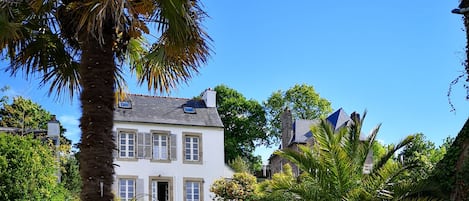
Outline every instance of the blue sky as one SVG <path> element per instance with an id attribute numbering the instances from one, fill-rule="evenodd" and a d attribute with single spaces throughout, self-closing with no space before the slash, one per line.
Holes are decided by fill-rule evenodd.
<path id="1" fill-rule="evenodd" d="M 439 145 L 446 136 L 455 136 L 469 116 L 469 109 L 462 83 L 455 86 L 451 98 L 456 108 L 456 112 L 451 112 L 447 96 L 448 88 L 451 81 L 461 74 L 463 68 L 465 39 L 461 17 L 449 12 L 458 5 L 458 1 L 426 1 L 422 0 L 408 1 L 401 0 L 389 1 L 318 1 L 300 0 L 288 2 L 282 1 L 249 0 L 227 1 L 208 0 L 203 2 L 205 9 L 210 16 L 204 23 L 207 31 L 214 40 L 213 47 L 214 53 L 207 65 L 202 68 L 199 75 L 172 92 L 169 96 L 182 97 L 194 97 L 205 89 L 222 83 L 237 90 L 250 99 L 265 101 L 274 90 L 286 90 L 296 84 L 306 83 L 314 86 L 319 94 L 330 101 L 334 109 L 343 108 L 348 112 L 369 110 L 363 131 L 367 132 L 377 124 L 383 123 L 378 138 L 386 144 L 396 142 L 407 135 L 419 132 L 424 133 L 429 139 Z M 0 75 L 0 86 L 11 85 L 10 95 L 20 95 L 30 98 L 55 114 L 68 130 L 66 135 L 74 140 L 79 138 L 78 120 L 80 116 L 79 101 L 63 101 L 55 102 L 53 97 L 47 97 L 45 88 L 40 90 L 36 80 L 25 81 L 21 75 L 11 79 L 8 74 L 4 73 Z M 134 77 L 129 75 L 127 80 L 132 93 L 149 94 L 144 87 L 136 86 Z M 270 154 L 270 149 L 260 149 L 259 153 L 266 157 Z M 2 69 L 7 63 L 0 63 Z"/>

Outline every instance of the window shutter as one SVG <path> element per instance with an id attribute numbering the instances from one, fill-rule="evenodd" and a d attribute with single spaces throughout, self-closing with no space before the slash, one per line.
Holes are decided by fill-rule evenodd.
<path id="1" fill-rule="evenodd" d="M 137 135 L 137 158 L 144 158 L 145 156 L 144 148 L 145 146 L 145 142 L 144 144 L 145 139 L 144 137 L 145 133 L 141 132 L 138 132 Z"/>
<path id="2" fill-rule="evenodd" d="M 170 138 L 170 158 L 172 161 L 176 161 L 177 159 L 177 138 L 176 134 L 171 134 L 169 138 Z"/>
<path id="3" fill-rule="evenodd" d="M 119 140 L 118 139 L 117 133 L 116 131 L 112 131 L 112 135 L 113 141 L 115 144 L 115 149 L 113 151 L 113 158 L 117 158 L 118 154 L 118 148 L 119 150 L 118 144 Z"/>
<path id="4" fill-rule="evenodd" d="M 152 157 L 152 134 L 150 133 L 144 133 L 144 158 L 149 159 L 153 158 Z"/>
<path id="5" fill-rule="evenodd" d="M 144 180 L 142 179 L 137 179 L 136 182 L 136 192 L 135 196 L 136 200 L 139 200 L 145 197 L 144 190 Z"/>

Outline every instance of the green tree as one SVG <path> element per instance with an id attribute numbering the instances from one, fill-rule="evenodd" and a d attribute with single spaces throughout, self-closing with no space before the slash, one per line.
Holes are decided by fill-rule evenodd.
<path id="1" fill-rule="evenodd" d="M 290 109 L 293 117 L 293 119 L 317 119 L 323 117 L 332 112 L 331 104 L 326 98 L 321 98 L 312 85 L 303 84 L 299 85 L 297 84 L 286 91 L 279 90 L 272 93 L 270 97 L 263 103 L 267 116 L 267 126 L 269 135 L 272 141 L 278 143 L 281 136 L 281 123 L 280 116 L 285 109 L 286 108 Z"/>
<path id="2" fill-rule="evenodd" d="M 217 85 L 214 89 L 217 93 L 216 95 L 217 109 L 225 128 L 225 136 L 224 140 L 225 146 L 225 163 L 235 159 L 239 156 L 245 160 L 250 164 L 251 170 L 260 168 L 261 160 L 260 156 L 254 156 L 253 153 L 256 147 L 256 145 L 264 142 L 268 144 L 269 137 L 264 129 L 266 124 L 265 113 L 261 105 L 256 100 L 248 100 L 239 92 L 224 85 Z"/>
<path id="3" fill-rule="evenodd" d="M 241 156 L 237 156 L 236 158 L 230 161 L 228 161 L 228 164 L 236 173 L 249 172 L 251 171 L 250 163 L 249 165 Z"/>
<path id="4" fill-rule="evenodd" d="M 443 158 L 446 153 L 446 147 L 444 144 L 438 148 L 436 147 L 434 143 L 426 139 L 425 135 L 421 133 L 417 133 L 412 143 L 405 147 L 399 155 L 403 161 L 402 161 L 404 165 L 416 165 L 417 167 L 412 169 L 410 172 L 411 175 L 409 179 L 410 179 L 414 182 L 419 182 L 427 178 L 433 170 L 437 163 Z"/>
<path id="5" fill-rule="evenodd" d="M 74 200 L 79 200 L 79 196 L 81 189 L 81 184 L 82 184 L 79 172 L 79 167 L 78 158 L 74 155 L 69 155 L 68 159 L 63 166 L 64 167 L 61 172 L 61 183 L 65 189 L 69 191 L 71 196 Z"/>
<path id="6" fill-rule="evenodd" d="M 56 92 L 70 91 L 70 96 L 79 91 L 82 111 L 80 122 L 82 134 L 80 148 L 80 172 L 83 184 L 81 200 L 113 200 L 111 189 L 114 169 L 112 153 L 115 148 L 111 133 L 116 92 L 121 92 L 125 84 L 121 73 L 125 64 L 129 63 L 131 71 L 135 72 L 139 83 L 146 83 L 149 90 L 165 92 L 192 77 L 193 73 L 198 71 L 199 66 L 207 61 L 210 51 L 208 42 L 210 38 L 201 27 L 200 23 L 206 14 L 201 8 L 198 1 L 178 0 L 142 0 L 138 1 L 128 0 L 33 0 L 29 1 L 0 1 L 0 52 L 10 60 L 10 66 L 6 69 L 12 74 L 22 72 L 28 75 L 39 75 L 43 84 L 50 83 L 49 95 Z M 153 44 L 147 44 L 144 36 L 152 36 Z M 155 29 L 150 33 L 149 25 L 155 25 Z"/>
<path id="7" fill-rule="evenodd" d="M 414 136 L 409 136 L 396 145 L 388 146 L 386 151 L 373 165 L 373 167 L 369 174 L 364 173 L 364 165 L 369 153 L 373 148 L 374 143 L 380 127 L 379 124 L 370 134 L 365 141 L 360 140 L 361 129 L 366 112 L 361 120 L 358 115 L 352 116 L 353 124 L 349 127 L 344 127 L 335 132 L 332 126 L 327 120 L 322 119 L 319 125 L 312 127 L 312 131 L 315 141 L 314 145 L 299 145 L 299 151 L 287 149 L 276 151 L 276 154 L 280 155 L 299 167 L 303 173 L 296 180 L 286 179 L 278 181 L 274 190 L 284 192 L 289 192 L 297 195 L 300 200 L 404 200 L 412 196 L 411 186 L 407 183 L 400 183 L 399 178 L 410 166 L 403 166 L 392 159 L 396 151 L 412 142 Z"/>
<path id="8" fill-rule="evenodd" d="M 33 139 L 31 136 L 25 137 L 3 133 L 0 133 L 0 200 L 64 200 L 65 193 L 61 187 L 57 184 L 57 163 L 53 154 L 49 148 L 41 143 L 41 141 Z"/>
<path id="9" fill-rule="evenodd" d="M 47 123 L 51 118 L 51 114 L 40 106 L 29 99 L 26 99 L 20 96 L 13 98 L 12 104 L 4 103 L 2 108 L 0 108 L 0 126 L 6 127 L 21 128 L 21 134 L 26 134 L 27 131 L 42 129 L 47 129 Z"/>

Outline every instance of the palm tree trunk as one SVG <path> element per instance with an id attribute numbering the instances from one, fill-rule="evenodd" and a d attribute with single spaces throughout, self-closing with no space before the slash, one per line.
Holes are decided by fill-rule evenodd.
<path id="1" fill-rule="evenodd" d="M 100 45 L 97 39 L 89 35 L 82 38 L 82 50 L 80 71 L 82 91 L 80 98 L 82 110 L 82 116 L 80 120 L 81 134 L 80 154 L 79 158 L 80 162 L 80 173 L 82 180 L 82 184 L 81 201 L 113 200 L 112 187 L 114 170 L 112 153 L 115 148 L 111 133 L 113 125 L 113 114 L 115 99 L 114 93 L 115 89 L 115 76 L 116 66 L 112 49 L 113 41 L 111 26 L 103 32 L 104 44 Z"/>

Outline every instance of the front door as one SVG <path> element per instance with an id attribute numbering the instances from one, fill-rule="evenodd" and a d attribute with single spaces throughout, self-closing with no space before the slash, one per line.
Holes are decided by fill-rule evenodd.
<path id="1" fill-rule="evenodd" d="M 152 201 L 169 201 L 169 195 L 170 197 L 169 188 L 169 183 L 168 181 L 164 181 L 152 180 Z"/>

